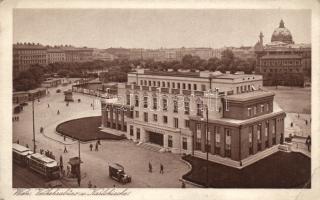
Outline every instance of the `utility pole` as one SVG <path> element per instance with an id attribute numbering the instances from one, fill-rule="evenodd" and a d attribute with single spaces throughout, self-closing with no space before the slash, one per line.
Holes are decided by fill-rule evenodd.
<path id="1" fill-rule="evenodd" d="M 206 166 L 206 185 L 207 189 L 209 187 L 208 178 L 208 171 L 209 163 L 208 158 L 209 154 L 208 149 L 208 135 L 209 131 L 208 131 L 209 129 L 208 124 L 209 126 L 208 115 L 208 104 L 206 107 L 206 147 L 205 145 L 206 151 L 206 161 L 207 159 Z"/>
<path id="2" fill-rule="evenodd" d="M 81 164 L 80 149 L 80 139 L 78 139 L 78 150 L 79 164 L 79 168 L 78 177 L 80 183 L 81 181 Z"/>
<path id="3" fill-rule="evenodd" d="M 32 104 L 32 111 L 33 125 L 33 148 L 34 146 L 33 150 L 35 154 L 36 153 L 36 149 L 35 136 L 35 127 L 34 112 L 34 97 L 33 95 Z"/>

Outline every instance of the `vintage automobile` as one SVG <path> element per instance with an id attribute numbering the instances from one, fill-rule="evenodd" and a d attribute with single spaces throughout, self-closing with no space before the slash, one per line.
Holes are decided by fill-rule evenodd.
<path id="1" fill-rule="evenodd" d="M 123 184 L 130 183 L 131 181 L 131 177 L 124 172 L 124 167 L 117 163 L 112 163 L 114 164 L 109 165 L 109 177 Z"/>

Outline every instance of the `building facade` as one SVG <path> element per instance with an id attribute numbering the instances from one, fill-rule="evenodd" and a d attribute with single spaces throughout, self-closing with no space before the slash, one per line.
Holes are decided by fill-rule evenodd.
<path id="1" fill-rule="evenodd" d="M 298 86 L 304 86 L 307 82 L 311 81 L 311 44 L 295 44 L 292 36 L 289 30 L 285 26 L 283 21 L 281 19 L 279 27 L 274 30 L 270 43 L 263 45 L 263 35 L 264 34 L 260 33 L 260 40 L 255 46 L 255 52 L 257 56 L 257 60 L 256 73 L 263 75 L 264 85 L 275 85 Z"/>
<path id="2" fill-rule="evenodd" d="M 15 78 L 20 72 L 28 70 L 30 66 L 35 64 L 46 65 L 47 63 L 47 48 L 44 46 L 39 44 L 29 43 L 18 43 L 13 45 L 13 74 Z"/>
<path id="3" fill-rule="evenodd" d="M 66 62 L 66 56 L 65 52 L 61 49 L 57 48 L 51 48 L 47 50 L 47 54 L 48 64 L 53 63 Z"/>
<path id="4" fill-rule="evenodd" d="M 209 150 L 212 160 L 238 167 L 249 158 L 272 147 L 276 148 L 283 136 L 283 120 L 285 113 L 279 108 L 274 109 L 273 98 L 273 93 L 262 90 L 262 79 L 261 75 L 229 74 L 223 74 L 215 72 L 184 73 L 174 72 L 154 72 L 139 69 L 137 73 L 128 73 L 128 83 L 118 85 L 118 98 L 102 100 L 102 127 L 108 132 L 125 135 L 129 139 L 139 143 L 157 145 L 161 151 L 169 151 L 175 153 L 182 153 L 191 154 L 200 157 L 205 150 L 205 135 L 207 125 L 209 129 L 209 140 L 211 145 Z M 268 127 L 267 133 L 264 131 Z"/>

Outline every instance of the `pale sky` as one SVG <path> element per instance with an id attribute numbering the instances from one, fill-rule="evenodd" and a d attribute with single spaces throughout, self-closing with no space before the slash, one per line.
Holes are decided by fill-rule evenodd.
<path id="1" fill-rule="evenodd" d="M 205 10 L 201 9 L 198 10 L 138 9 L 34 9 L 15 9 L 13 16 L 13 28 L 14 26 L 13 42 L 32 42 L 51 45 L 70 44 L 76 46 L 83 46 L 99 48 L 119 47 L 130 48 L 158 48 L 201 47 L 208 47 L 217 48 L 225 46 L 253 46 L 257 41 L 260 30 L 264 35 L 264 42 L 270 42 L 272 33 L 279 25 L 280 20 L 283 19 L 286 27 L 290 30 L 295 43 L 310 43 L 311 39 L 311 12 L 308 10 L 282 10 L 278 9 L 268 10 L 221 10 L 209 9 Z"/>

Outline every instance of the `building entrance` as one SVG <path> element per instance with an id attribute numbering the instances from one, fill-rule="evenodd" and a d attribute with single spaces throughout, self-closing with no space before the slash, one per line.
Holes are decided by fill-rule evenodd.
<path id="1" fill-rule="evenodd" d="M 147 132 L 149 133 L 149 142 L 152 143 L 162 146 L 163 146 L 163 135 L 158 133 L 151 132 Z"/>

